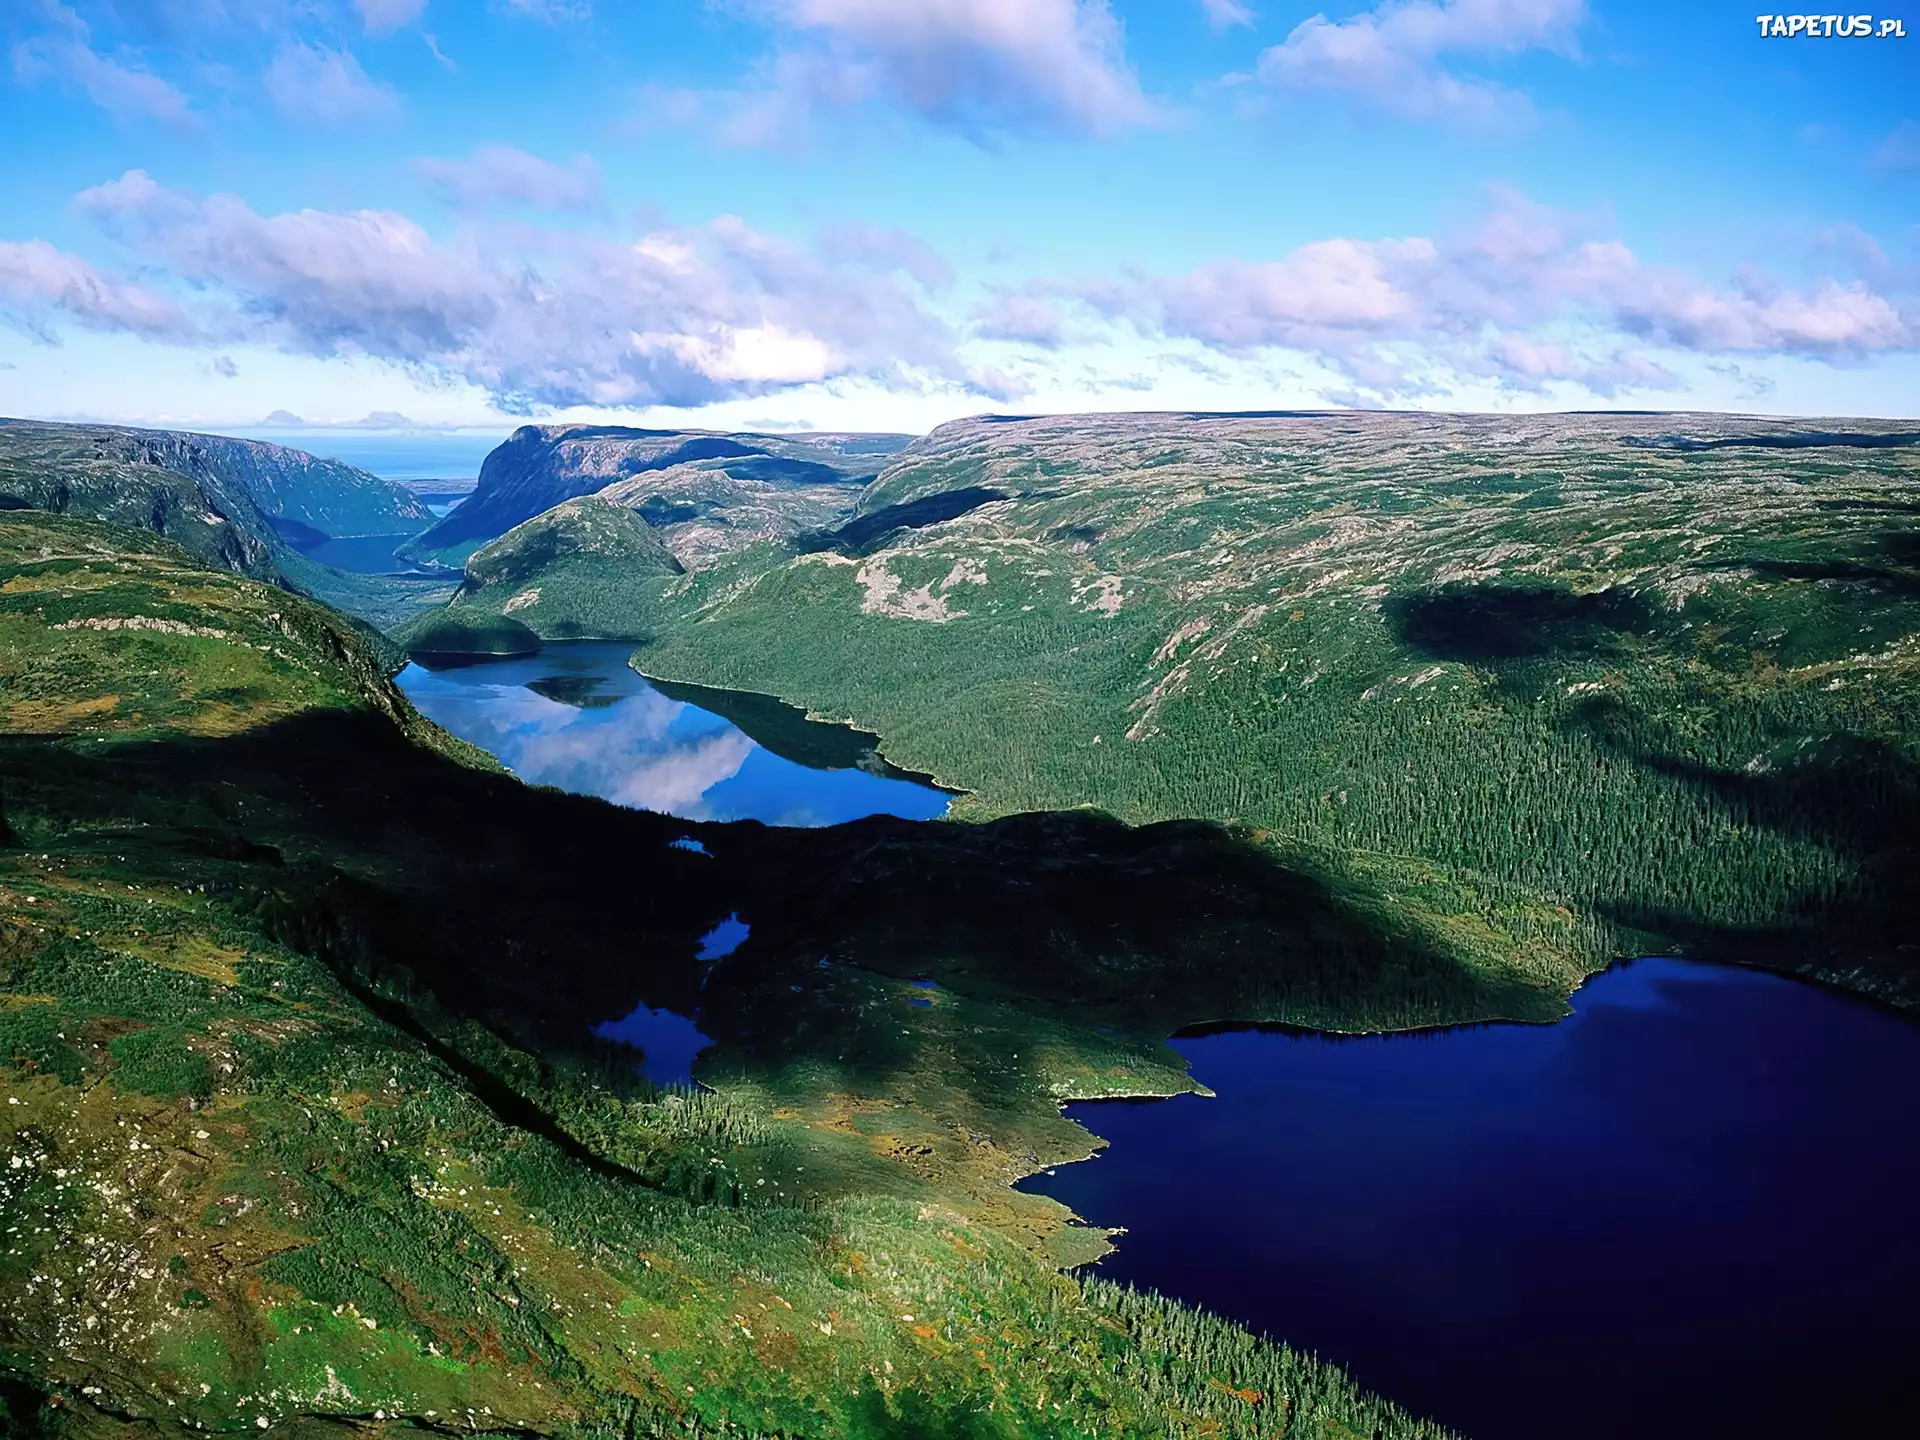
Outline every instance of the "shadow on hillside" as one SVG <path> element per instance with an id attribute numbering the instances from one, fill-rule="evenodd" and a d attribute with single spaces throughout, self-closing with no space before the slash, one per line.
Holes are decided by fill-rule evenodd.
<path id="1" fill-rule="evenodd" d="M 1594 697 L 1571 711 L 1566 722 L 1641 767 L 1716 800 L 1737 822 L 1826 847 L 1849 864 L 1858 879 L 1830 905 L 1802 916 L 1801 926 L 1768 932 L 1765 944 L 1832 955 L 1889 953 L 1920 940 L 1920 887 L 1912 883 L 1920 870 L 1920 765 L 1881 739 L 1839 733 L 1776 763 L 1717 767 L 1660 742 L 1671 728 L 1654 722 L 1614 697 Z M 1641 914 L 1623 902 L 1611 914 L 1622 923 L 1721 949 L 1763 943 L 1755 932 L 1723 930 L 1700 917 L 1667 912 Z"/>
<path id="2" fill-rule="evenodd" d="M 1688 452 L 1706 452 L 1732 448 L 1799 449 L 1832 447 L 1879 449 L 1920 445 L 1920 432 L 1867 432 L 1817 431 L 1718 437 L 1705 440 L 1672 435 L 1657 437 L 1627 437 L 1623 443 L 1632 446 Z"/>
<path id="3" fill-rule="evenodd" d="M 1847 583 L 1879 595 L 1902 596 L 1920 594 L 1920 573 L 1852 560 L 1810 559 L 1788 559 L 1748 556 L 1705 561 L 1702 568 L 1717 570 L 1747 570 L 1771 579 Z M 1916 564 L 1914 537 L 1902 532 L 1889 532 L 1878 538 L 1877 547 L 1904 565 Z"/>
<path id="4" fill-rule="evenodd" d="M 851 1036 L 872 1038 L 850 1005 L 836 1011 L 832 981 L 922 978 L 1066 1028 L 1110 1027 L 1157 1036 L 1198 1021 L 1309 1013 L 1357 1028 L 1512 1014 L 1549 1019 L 1553 1000 L 1523 986 L 1504 992 L 1417 936 L 1389 931 L 1336 879 L 1283 868 L 1265 849 L 1209 824 L 1178 822 L 1137 829 L 1089 812 L 1021 816 L 977 827 L 879 817 L 823 831 L 682 822 L 467 769 L 408 742 L 374 714 L 322 711 L 225 739 L 83 745 L 30 736 L 0 737 L 0 788 L 12 826 L 29 845 L 86 852 L 104 873 L 205 885 L 256 912 L 282 941 L 320 958 L 351 984 L 482 1023 L 557 1060 L 606 1060 L 608 1047 L 588 1030 L 644 1005 L 698 1015 L 702 1030 L 738 1054 L 771 1058 L 841 1057 Z M 890 1026 L 887 1044 L 868 1043 L 838 1062 L 858 1083 L 882 1090 L 915 1043 Z M 695 960 L 700 937 L 733 912 L 752 927 L 751 938 L 717 966 Z M 709 853 L 675 847 L 689 836 Z"/>
<path id="5" fill-rule="evenodd" d="M 1583 657 L 1612 653 L 1622 635 L 1648 633 L 1655 622 L 1649 606 L 1627 591 L 1611 589 L 1580 594 L 1545 585 L 1480 584 L 1451 586 L 1391 598 L 1384 608 L 1400 642 L 1433 659 L 1482 664 L 1556 656 Z"/>

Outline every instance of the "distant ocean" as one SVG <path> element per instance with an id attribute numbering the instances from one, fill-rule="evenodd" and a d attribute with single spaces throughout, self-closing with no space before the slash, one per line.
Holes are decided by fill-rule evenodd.
<path id="1" fill-rule="evenodd" d="M 390 481 L 449 479 L 470 481 L 477 477 L 484 457 L 506 438 L 506 434 L 410 434 L 334 431 L 264 431 L 246 436 L 354 465 Z"/>

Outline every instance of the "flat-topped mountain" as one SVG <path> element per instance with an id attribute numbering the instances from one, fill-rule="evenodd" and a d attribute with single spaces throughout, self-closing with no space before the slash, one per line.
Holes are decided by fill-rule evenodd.
<path id="1" fill-rule="evenodd" d="M 617 498 L 660 526 L 704 520 L 709 531 L 739 508 L 735 527 L 752 539 L 794 533 L 850 513 L 859 489 L 913 440 L 911 436 L 827 433 L 791 435 L 643 429 L 584 425 L 523 426 L 487 457 L 471 499 L 406 546 L 405 554 L 449 564 L 461 562 L 479 545 L 566 500 L 619 487 Z M 713 548 L 711 537 L 694 548 Z"/>

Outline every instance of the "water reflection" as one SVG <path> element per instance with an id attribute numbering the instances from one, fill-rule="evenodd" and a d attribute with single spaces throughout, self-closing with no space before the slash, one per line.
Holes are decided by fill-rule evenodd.
<path id="1" fill-rule="evenodd" d="M 620 804 L 700 820 L 754 819 L 780 826 L 825 826 L 879 813 L 928 820 L 945 814 L 950 797 L 924 785 L 855 768 L 829 769 L 803 765 L 773 752 L 724 717 L 657 691 L 626 664 L 632 647 L 618 643 L 586 642 L 550 647 L 539 655 L 436 670 L 410 664 L 399 676 L 400 685 L 422 712 L 458 736 L 491 752 L 524 780 L 602 797 Z"/>

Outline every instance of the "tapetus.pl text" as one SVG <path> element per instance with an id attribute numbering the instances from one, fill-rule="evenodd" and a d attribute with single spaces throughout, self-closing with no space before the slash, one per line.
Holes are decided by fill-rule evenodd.
<path id="1" fill-rule="evenodd" d="M 1841 15 L 1763 15 L 1756 16 L 1761 38 L 1906 38 L 1904 21 L 1898 18 L 1876 17 L 1869 14 Z"/>

